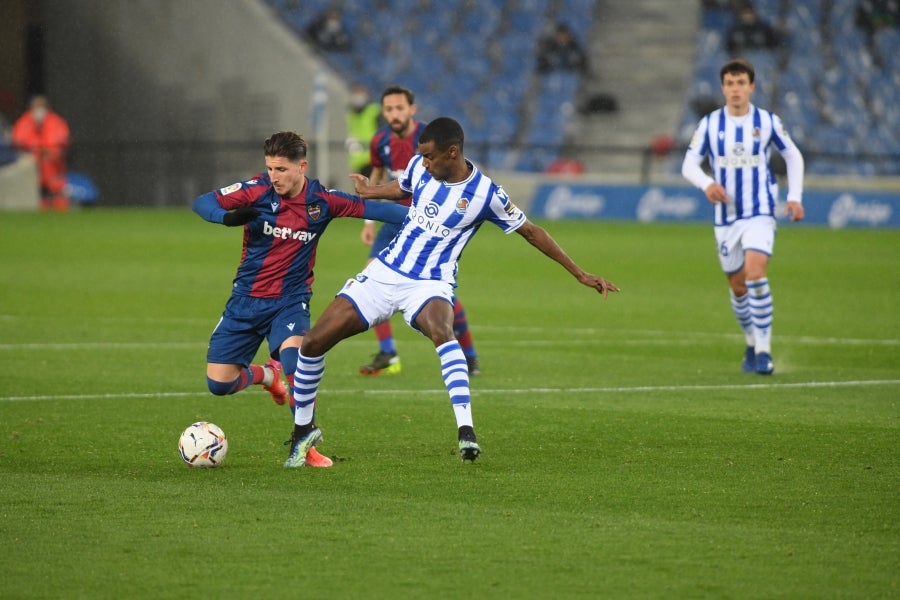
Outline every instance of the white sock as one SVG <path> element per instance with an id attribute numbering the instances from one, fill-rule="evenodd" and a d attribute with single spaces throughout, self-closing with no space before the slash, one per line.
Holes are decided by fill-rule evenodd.
<path id="1" fill-rule="evenodd" d="M 757 354 L 764 352 L 771 353 L 771 343 L 772 325 L 774 312 L 772 298 L 767 277 L 755 280 L 746 281 L 749 292 L 749 302 L 755 337 L 755 350 Z"/>
<path id="2" fill-rule="evenodd" d="M 742 295 L 744 296 L 737 297 L 732 290 L 729 290 L 731 303 L 735 315 L 741 328 L 745 335 L 746 346 L 755 347 L 755 329 L 752 321 L 749 302 L 749 293 Z"/>
<path id="3" fill-rule="evenodd" d="M 271 386 L 275 379 L 273 370 L 265 366 L 263 366 L 264 375 L 263 379 L 261 383 L 265 386 Z"/>
<path id="4" fill-rule="evenodd" d="M 296 407 L 294 419 L 296 425 L 305 425 L 311 423 L 313 419 L 317 395 L 317 391 L 325 370 L 325 355 L 315 358 L 309 358 L 299 354 L 293 382 L 293 395 Z"/>
<path id="5" fill-rule="evenodd" d="M 452 340 L 436 348 L 438 354 L 441 361 L 442 377 L 447 388 L 456 419 L 458 428 L 465 425 L 473 426 L 470 402 L 469 375 L 465 356 L 457 340 Z"/>

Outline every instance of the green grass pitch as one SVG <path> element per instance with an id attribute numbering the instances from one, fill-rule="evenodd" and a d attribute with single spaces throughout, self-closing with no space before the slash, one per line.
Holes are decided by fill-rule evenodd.
<path id="1" fill-rule="evenodd" d="M 744 375 L 739 368 L 743 346 L 714 253 L 711 226 L 581 222 L 542 222 L 578 263 L 623 288 L 605 302 L 517 236 L 486 226 L 461 258 L 459 296 L 466 307 L 484 372 L 472 382 L 474 419 L 484 453 L 474 465 L 457 458 L 454 420 L 431 345 L 394 317 L 403 369 L 396 377 L 362 378 L 356 371 L 377 349 L 371 332 L 346 341 L 330 353 L 317 416 L 326 438 L 319 449 L 336 460 L 333 469 L 283 470 L 290 415 L 257 387 L 226 398 L 213 398 L 205 388 L 205 346 L 224 305 L 240 252 L 241 231 L 209 224 L 185 210 L 85 210 L 68 214 L 2 214 L 0 229 L 0 598 L 278 598 L 898 598 L 900 584 L 900 232 L 879 230 L 835 231 L 802 225 L 782 225 L 769 275 L 775 300 L 774 377 Z M 366 260 L 357 220 L 333 223 L 319 247 L 314 317 Z M 192 471 L 180 462 L 176 446 L 181 429 L 197 419 L 214 421 L 228 434 L 230 449 L 224 468 Z"/>

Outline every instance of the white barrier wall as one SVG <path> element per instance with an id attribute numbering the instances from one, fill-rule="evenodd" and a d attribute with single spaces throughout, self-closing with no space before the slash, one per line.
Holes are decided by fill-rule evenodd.
<path id="1" fill-rule="evenodd" d="M 0 167 L 0 210 L 12 210 L 35 211 L 39 206 L 39 193 L 37 167 L 33 158 L 29 155 L 23 154 L 14 162 Z"/>

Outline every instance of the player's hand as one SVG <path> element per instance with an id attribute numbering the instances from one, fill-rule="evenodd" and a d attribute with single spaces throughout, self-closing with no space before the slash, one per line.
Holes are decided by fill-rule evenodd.
<path id="1" fill-rule="evenodd" d="M 348 176 L 354 181 L 354 189 L 357 194 L 360 194 L 366 189 L 370 186 L 369 178 L 363 175 L 357 173 L 353 173 Z"/>
<path id="2" fill-rule="evenodd" d="M 239 226 L 243 225 L 255 219 L 261 213 L 251 206 L 242 206 L 228 212 L 223 217 L 223 224 L 230 227 Z"/>
<path id="3" fill-rule="evenodd" d="M 799 221 L 803 219 L 805 215 L 804 207 L 800 202 L 794 201 L 787 201 L 786 206 L 786 214 L 792 222 Z"/>
<path id="4" fill-rule="evenodd" d="M 587 273 L 578 279 L 586 286 L 594 288 L 605 298 L 607 298 L 609 292 L 617 292 L 621 290 L 613 283 L 601 277 Z"/>
<path id="5" fill-rule="evenodd" d="M 721 184 L 713 183 L 706 188 L 705 193 L 709 201 L 713 203 L 723 203 L 727 201 L 727 192 Z"/>
<path id="6" fill-rule="evenodd" d="M 360 234 L 360 237 L 363 244 L 370 247 L 373 245 L 375 238 L 375 224 L 366 222 L 364 225 Z"/>

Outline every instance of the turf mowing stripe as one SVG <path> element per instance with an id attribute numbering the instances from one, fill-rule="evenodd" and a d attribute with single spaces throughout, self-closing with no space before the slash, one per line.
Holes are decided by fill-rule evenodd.
<path id="1" fill-rule="evenodd" d="M 191 348 L 206 347 L 208 342 L 203 340 L 195 342 L 83 342 L 61 343 L 50 342 L 42 343 L 0 344 L 0 351 L 41 350 L 118 349 L 142 349 Z M 617 343 L 634 346 L 639 345 L 680 345 L 697 344 L 698 340 L 739 339 L 739 335 L 733 334 L 699 333 L 695 332 L 679 333 L 677 338 L 658 337 L 664 335 L 670 335 L 674 332 L 623 331 L 582 329 L 554 330 L 558 333 L 592 335 L 614 333 L 618 336 L 627 335 L 653 335 L 653 339 L 618 339 Z M 778 335 L 778 343 L 806 345 L 900 346 L 900 339 L 877 339 L 800 336 Z M 597 339 L 574 340 L 561 334 L 558 339 L 542 340 L 505 339 L 501 340 L 478 339 L 478 345 L 502 344 L 506 346 L 553 346 L 579 344 L 607 343 Z M 495 328 L 489 327 L 483 329 L 498 331 L 502 330 L 517 333 L 542 331 L 536 328 Z M 343 340 L 342 346 L 353 346 L 371 345 L 371 340 Z"/>
<path id="2" fill-rule="evenodd" d="M 822 388 L 857 387 L 887 385 L 900 385 L 900 378 L 887 380 L 870 380 L 776 383 L 712 385 L 656 386 L 565 388 L 490 389 L 477 389 L 475 394 L 564 394 L 648 392 L 673 391 L 685 390 L 692 391 L 706 391 L 748 389 L 801 388 Z M 0 397 L 0 402 L 37 401 L 79 400 L 97 399 L 174 398 L 206 395 L 202 392 L 169 392 L 167 393 L 134 393 L 19 396 Z M 328 389 L 326 393 L 336 395 L 346 394 L 397 395 L 446 394 L 446 390 L 441 389 L 423 390 L 377 390 L 352 388 L 354 389 Z"/>

